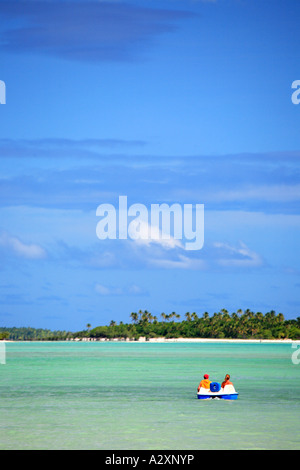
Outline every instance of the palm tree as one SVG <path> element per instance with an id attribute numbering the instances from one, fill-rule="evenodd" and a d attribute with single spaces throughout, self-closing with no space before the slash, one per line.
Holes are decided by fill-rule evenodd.
<path id="1" fill-rule="evenodd" d="M 233 312 L 230 317 L 229 326 L 229 333 L 230 337 L 234 338 L 237 336 L 237 332 L 239 321 L 239 317 L 237 313 L 235 312 Z"/>
<path id="2" fill-rule="evenodd" d="M 246 314 L 248 319 L 249 319 L 253 318 L 254 314 L 250 309 L 246 309 L 245 314 L 245 316 Z"/>
<path id="3" fill-rule="evenodd" d="M 214 325 L 217 321 L 219 317 L 219 314 L 216 312 L 215 311 L 212 318 L 212 322 Z"/>
<path id="4" fill-rule="evenodd" d="M 222 319 L 226 321 L 227 323 L 230 319 L 230 316 L 228 311 L 225 309 L 221 309 Z"/>
<path id="5" fill-rule="evenodd" d="M 141 312 L 141 323 L 143 323 L 144 324 L 149 322 L 149 321 L 152 317 L 152 315 L 146 310 L 143 312 L 139 311 Z"/>
<path id="6" fill-rule="evenodd" d="M 231 315 L 231 317 L 234 321 L 238 321 L 239 319 L 239 317 L 237 313 L 235 312 L 234 311 Z"/>
<path id="7" fill-rule="evenodd" d="M 280 312 L 277 316 L 277 319 L 279 323 L 283 323 L 284 319 L 284 315 L 281 313 Z"/>
<path id="8" fill-rule="evenodd" d="M 172 323 L 174 323 L 174 318 L 177 318 L 181 316 L 179 315 L 177 315 L 176 312 L 172 312 L 169 316 L 170 319 L 172 319 Z"/>
<path id="9" fill-rule="evenodd" d="M 265 318 L 267 321 L 267 323 L 269 327 L 273 325 L 274 323 L 274 321 L 276 314 L 274 310 L 270 310 L 272 311 L 266 313 Z"/>
<path id="10" fill-rule="evenodd" d="M 208 312 L 204 312 L 203 317 L 204 320 L 208 320 L 209 318 L 209 313 Z"/>
<path id="11" fill-rule="evenodd" d="M 140 321 L 141 321 L 143 313 L 144 312 L 140 309 L 138 312 L 138 313 L 140 317 Z"/>
<path id="12" fill-rule="evenodd" d="M 263 320 L 263 313 L 261 312 L 256 312 L 255 317 L 256 320 L 261 321 Z"/>
<path id="13" fill-rule="evenodd" d="M 89 329 L 90 331 L 91 326 L 90 322 L 89 324 L 88 322 L 86 326 L 89 332 Z"/>
<path id="14" fill-rule="evenodd" d="M 224 308 L 223 307 L 220 311 L 223 315 L 230 313 Z"/>
<path id="15" fill-rule="evenodd" d="M 153 316 L 150 312 L 148 315 L 148 318 L 151 324 L 152 320 L 153 322 L 156 317 L 154 316 Z"/>
<path id="16" fill-rule="evenodd" d="M 133 311 L 130 315 L 131 318 L 134 323 L 137 323 L 138 319 L 138 314 L 134 312 Z"/>
<path id="17" fill-rule="evenodd" d="M 190 322 L 191 320 L 191 316 L 190 312 L 187 312 L 185 315 L 187 321 Z"/>

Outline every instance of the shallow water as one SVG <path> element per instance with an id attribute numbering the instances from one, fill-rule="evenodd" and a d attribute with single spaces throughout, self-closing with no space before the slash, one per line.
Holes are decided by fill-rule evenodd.
<path id="1" fill-rule="evenodd" d="M 62 342 L 16 342 L 6 344 L 6 365 L 0 364 L 0 449 L 104 449 L 108 450 L 171 449 L 185 450 L 212 449 L 299 449 L 300 397 L 300 365 L 293 364 L 291 358 L 294 351 L 290 344 L 192 343 L 124 343 L 104 342 L 84 343 Z M 196 394 L 197 386 L 204 373 L 208 373 L 213 381 L 222 381 L 227 372 L 240 395 L 237 401 L 215 400 L 198 400 Z"/>

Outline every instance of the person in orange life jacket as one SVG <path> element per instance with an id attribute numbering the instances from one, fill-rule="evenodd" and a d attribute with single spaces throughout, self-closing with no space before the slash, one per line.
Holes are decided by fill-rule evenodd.
<path id="1" fill-rule="evenodd" d="M 201 387 L 206 389 L 210 389 L 210 385 L 211 381 L 209 379 L 209 375 L 207 374 L 205 374 L 203 380 L 202 379 L 198 387 L 198 393 Z"/>
<path id="2" fill-rule="evenodd" d="M 224 381 L 222 383 L 221 387 L 223 388 L 227 385 L 233 385 L 233 384 L 230 380 L 230 375 L 228 374 L 226 374 Z"/>

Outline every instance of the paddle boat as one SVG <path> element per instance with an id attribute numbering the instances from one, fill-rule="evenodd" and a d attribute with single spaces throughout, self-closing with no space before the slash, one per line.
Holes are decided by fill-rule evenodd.
<path id="1" fill-rule="evenodd" d="M 211 382 L 210 387 L 210 389 L 206 389 L 202 387 L 200 389 L 198 393 L 197 394 L 198 399 L 220 399 L 235 400 L 238 398 L 238 394 L 235 389 L 233 385 L 227 385 L 226 384 L 224 388 L 221 388 L 221 384 L 217 382 Z"/>

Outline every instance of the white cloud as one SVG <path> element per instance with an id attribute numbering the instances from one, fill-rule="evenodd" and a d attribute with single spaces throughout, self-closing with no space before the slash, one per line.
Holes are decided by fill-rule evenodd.
<path id="1" fill-rule="evenodd" d="M 202 269 L 206 268 L 206 264 L 203 260 L 199 259 L 193 259 L 183 255 L 178 255 L 178 259 L 165 259 L 167 258 L 161 259 L 163 258 L 151 259 L 150 262 L 151 264 L 156 266 L 168 269 L 176 268 L 183 269 Z"/>
<path id="2" fill-rule="evenodd" d="M 143 293 L 143 291 L 140 287 L 136 285 L 133 285 L 129 287 L 128 291 L 129 293 L 134 295 L 138 295 Z"/>
<path id="3" fill-rule="evenodd" d="M 98 283 L 95 287 L 95 291 L 99 294 L 103 296 L 134 295 L 141 295 L 145 294 L 145 293 L 142 288 L 134 284 L 130 286 L 125 288 L 117 287 L 110 287 Z"/>
<path id="4" fill-rule="evenodd" d="M 113 288 L 105 286 L 101 284 L 97 284 L 95 288 L 96 292 L 102 295 L 122 295 L 123 293 L 122 289 L 120 288 Z"/>
<path id="5" fill-rule="evenodd" d="M 150 246 L 151 244 L 155 244 L 160 246 L 165 249 L 184 248 L 181 242 L 170 235 L 163 232 L 157 226 L 150 225 L 146 222 L 139 220 L 135 220 L 131 222 L 131 226 L 134 227 L 134 231 L 138 231 L 141 237 L 135 240 L 134 240 L 137 244 Z"/>
<path id="6" fill-rule="evenodd" d="M 223 266 L 230 267 L 258 267 L 263 265 L 263 261 L 259 254 L 251 250 L 241 241 L 239 247 L 233 247 L 228 244 L 219 242 L 215 242 L 214 245 L 215 247 L 220 249 L 224 252 L 225 256 L 217 259 L 217 263 Z"/>
<path id="7" fill-rule="evenodd" d="M 27 244 L 20 241 L 17 237 L 11 236 L 4 232 L 0 234 L 0 245 L 14 253 L 15 255 L 23 258 L 32 259 L 40 259 L 45 258 L 46 254 L 45 250 L 40 246 L 36 244 Z"/>

